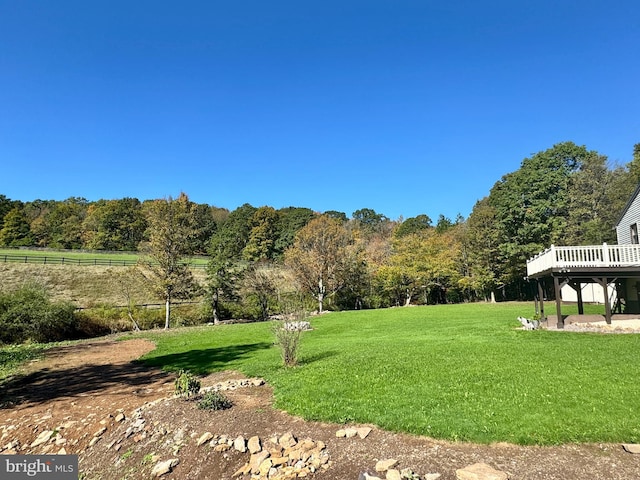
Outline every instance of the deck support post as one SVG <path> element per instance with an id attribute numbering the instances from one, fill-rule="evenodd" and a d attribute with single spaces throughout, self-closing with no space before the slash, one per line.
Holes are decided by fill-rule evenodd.
<path id="1" fill-rule="evenodd" d="M 612 312 L 611 307 L 608 290 L 608 280 L 605 276 L 604 278 L 593 278 L 599 284 L 600 284 L 603 290 L 605 307 L 605 320 L 608 325 L 611 325 L 612 319 Z"/>
<path id="2" fill-rule="evenodd" d="M 546 317 L 544 309 L 544 293 L 541 279 L 537 279 L 537 285 L 539 304 L 539 313 L 540 319 L 541 321 L 546 320 Z"/>
<path id="3" fill-rule="evenodd" d="M 562 316 L 561 307 L 561 290 L 560 283 L 558 277 L 553 276 L 556 301 L 557 323 L 557 329 L 564 329 L 564 320 Z"/>

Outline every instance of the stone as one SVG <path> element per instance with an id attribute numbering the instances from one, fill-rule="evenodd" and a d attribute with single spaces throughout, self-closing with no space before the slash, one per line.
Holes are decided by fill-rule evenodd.
<path id="1" fill-rule="evenodd" d="M 33 448 L 37 446 L 41 445 L 47 442 L 53 436 L 54 432 L 51 430 L 46 430 L 42 432 L 41 432 L 35 440 L 31 443 L 30 447 Z"/>
<path id="2" fill-rule="evenodd" d="M 261 386 L 265 384 L 265 383 L 264 379 L 258 378 L 251 380 L 252 387 L 253 386 Z"/>
<path id="3" fill-rule="evenodd" d="M 365 472 L 359 474 L 358 480 L 382 480 L 380 477 L 374 476 L 371 475 Z"/>
<path id="4" fill-rule="evenodd" d="M 359 438 L 364 439 L 369 435 L 372 430 L 370 427 L 359 427 L 361 428 L 357 428 L 357 433 L 359 437 Z"/>
<path id="5" fill-rule="evenodd" d="M 271 470 L 272 466 L 272 462 L 270 458 L 266 458 L 260 465 L 258 471 L 259 469 L 259 474 L 263 476 L 268 476 L 270 470 Z"/>
<path id="6" fill-rule="evenodd" d="M 212 434 L 209 432 L 205 432 L 199 437 L 196 443 L 197 446 L 200 446 L 209 441 L 213 438 L 213 434 Z"/>
<path id="7" fill-rule="evenodd" d="M 154 477 L 159 477 L 166 474 L 171 472 L 179 463 L 179 458 L 173 458 L 171 459 L 157 463 L 152 470 L 151 475 Z"/>
<path id="8" fill-rule="evenodd" d="M 386 480 L 402 480 L 402 478 L 400 473 L 401 472 L 396 469 L 388 469 L 386 473 Z"/>
<path id="9" fill-rule="evenodd" d="M 233 447 L 238 451 L 242 453 L 246 452 L 247 451 L 246 442 L 245 438 L 241 435 L 240 434 L 233 442 Z"/>
<path id="10" fill-rule="evenodd" d="M 456 480 L 508 480 L 508 475 L 505 473 L 494 469 L 489 465 L 482 463 L 478 463 L 456 470 Z"/>
<path id="11" fill-rule="evenodd" d="M 335 436 L 338 438 L 342 438 L 346 437 L 346 430 L 344 429 L 340 429 L 336 432 Z"/>
<path id="12" fill-rule="evenodd" d="M 385 472 L 395 466 L 398 462 L 397 460 L 393 459 L 388 459 L 384 460 L 381 460 L 377 462 L 375 468 L 376 472 Z"/>
<path id="13" fill-rule="evenodd" d="M 623 448 L 626 452 L 634 454 L 640 454 L 640 444 L 622 444 Z"/>
<path id="14" fill-rule="evenodd" d="M 55 454 L 60 455 L 67 455 L 66 449 L 63 447 Z"/>
<path id="15" fill-rule="evenodd" d="M 345 430 L 345 434 L 346 438 L 351 438 L 355 437 L 358 433 L 357 429 L 353 428 L 348 428 L 346 429 Z"/>
<path id="16" fill-rule="evenodd" d="M 427 474 L 424 476 L 424 480 L 438 480 L 441 476 L 441 474 L 439 473 L 429 473 L 431 474 Z"/>
<path id="17" fill-rule="evenodd" d="M 94 437 L 99 437 L 103 435 L 107 430 L 107 427 L 103 427 L 96 432 L 95 431 Z"/>
<path id="18" fill-rule="evenodd" d="M 115 421 L 117 422 L 121 422 L 125 420 L 125 415 L 122 413 L 118 413 L 115 417 Z"/>
<path id="19" fill-rule="evenodd" d="M 251 472 L 251 468 L 249 463 L 246 463 L 246 464 L 235 472 L 232 476 L 232 478 L 234 478 L 242 476 L 247 475 Z"/>
<path id="20" fill-rule="evenodd" d="M 248 449 L 251 454 L 257 453 L 261 451 L 262 449 L 260 438 L 258 436 L 254 436 L 249 439 L 248 444 Z"/>
<path id="21" fill-rule="evenodd" d="M 278 443 L 281 446 L 285 448 L 295 446 L 297 443 L 297 441 L 290 431 L 284 434 L 284 435 L 279 438 Z"/>
<path id="22" fill-rule="evenodd" d="M 260 470 L 260 466 L 264 460 L 266 460 L 270 456 L 269 452 L 263 450 L 261 452 L 251 455 L 249 463 L 251 468 L 251 472 L 254 474 L 258 474 Z"/>
<path id="23" fill-rule="evenodd" d="M 231 448 L 232 447 L 225 443 L 223 444 L 219 444 L 214 447 L 214 451 L 217 452 L 224 452 L 230 450 Z"/>

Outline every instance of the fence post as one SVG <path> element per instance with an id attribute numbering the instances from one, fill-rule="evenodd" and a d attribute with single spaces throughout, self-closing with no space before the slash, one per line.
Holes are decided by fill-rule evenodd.
<path id="1" fill-rule="evenodd" d="M 607 242 L 603 243 L 603 261 L 605 266 L 609 266 L 610 262 L 609 255 L 609 251 L 607 243 L 605 243 Z"/>

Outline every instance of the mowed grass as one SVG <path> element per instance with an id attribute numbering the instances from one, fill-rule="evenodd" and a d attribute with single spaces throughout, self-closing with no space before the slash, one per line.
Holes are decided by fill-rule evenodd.
<path id="1" fill-rule="evenodd" d="M 447 439 L 486 443 L 504 441 L 522 444 L 556 444 L 574 442 L 640 442 L 640 436 L 640 354 L 640 336 L 518 330 L 517 315 L 532 315 L 531 303 L 451 305 L 333 313 L 311 320 L 314 330 L 304 334 L 300 367 L 289 369 L 281 367 L 279 350 L 274 346 L 270 323 L 263 323 L 190 329 L 151 335 L 159 347 L 145 357 L 149 364 L 175 370 L 184 368 L 200 374 L 227 369 L 239 370 L 248 375 L 263 376 L 274 388 L 277 407 L 311 420 L 342 422 L 373 423 L 385 429 Z"/>
<path id="2" fill-rule="evenodd" d="M 0 248 L 0 260 L 4 260 L 4 256 L 11 257 L 18 257 L 42 261 L 46 258 L 55 261 L 63 258 L 75 261 L 86 261 L 95 260 L 107 262 L 137 262 L 140 257 L 137 253 L 115 252 L 100 252 L 96 251 L 92 252 L 68 250 L 37 250 Z M 195 265 L 206 265 L 209 259 L 205 257 L 192 257 L 189 262 Z M 15 259 L 10 261 L 16 261 Z"/>

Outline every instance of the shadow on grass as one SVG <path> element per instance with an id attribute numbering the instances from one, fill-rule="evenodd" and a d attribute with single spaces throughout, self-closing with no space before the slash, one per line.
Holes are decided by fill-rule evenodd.
<path id="1" fill-rule="evenodd" d="M 272 343 L 262 342 L 257 343 L 240 345 L 234 345 L 225 347 L 194 350 L 158 356 L 142 360 L 148 366 L 160 367 L 169 370 L 186 370 L 194 374 L 206 374 L 224 369 L 228 363 L 248 356 L 256 351 L 268 349 L 272 347 Z"/>

